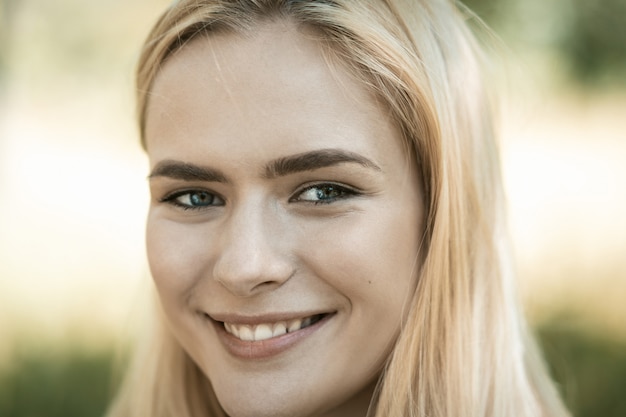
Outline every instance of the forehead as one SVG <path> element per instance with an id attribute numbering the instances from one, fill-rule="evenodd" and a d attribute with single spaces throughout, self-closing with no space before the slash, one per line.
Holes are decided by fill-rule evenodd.
<path id="1" fill-rule="evenodd" d="M 170 73 L 193 76 L 199 82 L 215 82 L 224 84 L 236 82 L 242 87 L 257 88 L 261 86 L 257 82 L 270 73 L 287 87 L 304 79 L 318 79 L 328 70 L 319 64 L 326 61 L 326 56 L 313 30 L 306 26 L 297 26 L 287 21 L 280 20 L 259 23 L 251 29 L 242 29 L 238 31 L 223 29 L 205 32 L 196 36 L 190 41 L 174 52 L 166 62 L 156 80 L 156 84 Z"/>
<path id="2" fill-rule="evenodd" d="M 315 148 L 332 148 L 343 140 L 348 140 L 355 151 L 362 145 L 388 148 L 389 138 L 398 136 L 386 109 L 365 86 L 354 78 L 345 66 L 329 58 L 316 32 L 284 21 L 264 23 L 244 33 L 220 32 L 199 36 L 183 47 L 168 59 L 156 78 L 147 109 L 146 137 L 148 152 L 152 155 L 165 147 L 171 151 L 174 143 L 179 150 L 184 147 L 192 152 L 201 150 L 203 144 L 223 145 L 228 142 L 229 152 L 265 152 L 264 144 L 287 153 L 305 152 L 307 144 Z M 356 139 L 366 136 L 379 139 L 377 144 L 372 141 L 368 143 Z"/>

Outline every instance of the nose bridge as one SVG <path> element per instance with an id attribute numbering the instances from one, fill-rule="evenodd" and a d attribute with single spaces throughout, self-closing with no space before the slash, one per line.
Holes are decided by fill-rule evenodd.
<path id="1" fill-rule="evenodd" d="M 287 254 L 283 253 L 279 240 L 281 227 L 276 210 L 259 198 L 249 198 L 233 207 L 224 222 L 220 232 L 218 253 L 213 272 L 214 278 L 234 294 L 241 296 L 250 296 L 261 290 L 282 285 L 293 273 L 293 269 L 289 262 Z"/>

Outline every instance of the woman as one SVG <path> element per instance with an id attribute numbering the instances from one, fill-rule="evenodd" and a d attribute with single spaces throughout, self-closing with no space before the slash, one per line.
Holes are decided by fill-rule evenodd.
<path id="1" fill-rule="evenodd" d="M 110 416 L 467 416 L 567 416 L 533 346 L 520 315 L 509 272 L 503 227 L 502 190 L 497 155 L 476 46 L 460 11 L 448 0 L 335 0 L 317 1 L 273 0 L 183 0 L 173 4 L 156 25 L 145 44 L 138 71 L 138 109 L 142 140 L 150 160 L 151 203 L 147 229 L 148 259 L 160 301 L 161 319 L 147 350 L 139 351 Z"/>

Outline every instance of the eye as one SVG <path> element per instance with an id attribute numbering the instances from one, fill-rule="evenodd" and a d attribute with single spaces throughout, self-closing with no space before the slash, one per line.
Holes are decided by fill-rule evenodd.
<path id="1" fill-rule="evenodd" d="M 291 201 L 299 201 L 310 202 L 316 204 L 327 204 L 359 194 L 358 192 L 349 188 L 336 184 L 327 183 L 323 184 L 318 184 L 307 187 L 296 195 Z"/>
<path id="2" fill-rule="evenodd" d="M 207 191 L 199 190 L 189 190 L 185 191 L 176 192 L 165 197 L 160 201 L 169 203 L 187 210 L 190 209 L 201 209 L 211 207 L 224 205 L 224 200 L 215 194 Z"/>

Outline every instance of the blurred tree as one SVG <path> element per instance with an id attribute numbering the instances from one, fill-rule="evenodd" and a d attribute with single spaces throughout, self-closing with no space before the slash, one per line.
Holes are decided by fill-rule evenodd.
<path id="1" fill-rule="evenodd" d="M 38 416 L 55 417 L 78 417 L 103 415 L 110 397 L 112 386 L 111 376 L 112 356 L 108 353 L 92 354 L 70 350 L 58 354 L 25 352 L 14 357 L 9 369 L 0 374 L 0 416 L 13 417 L 34 417 Z"/>
<path id="2" fill-rule="evenodd" d="M 11 18 L 16 0 L 0 0 L 0 97 L 1 97 L 4 89 L 4 85 L 6 82 L 6 73 L 8 64 L 9 46 L 11 26 L 12 19 Z"/>
<path id="3" fill-rule="evenodd" d="M 572 21 L 568 31 L 560 41 L 558 46 L 562 48 L 568 60 L 574 75 L 584 82 L 594 82 L 607 77 L 626 84 L 626 0 L 605 0 L 599 1 L 577 0 L 570 0 L 572 4 Z"/>
<path id="4" fill-rule="evenodd" d="M 575 80 L 583 84 L 592 85 L 602 81 L 612 83 L 626 84 L 626 0 L 603 0 L 599 1 L 577 0 L 558 0 L 547 2 L 540 0 L 466 0 L 464 3 L 473 10 L 509 42 L 521 41 L 525 47 L 550 53 L 557 53 L 563 60 Z"/>
<path id="5" fill-rule="evenodd" d="M 468 7 L 489 25 L 496 28 L 503 21 L 502 16 L 505 15 L 506 11 L 510 9 L 510 0 L 465 0 L 461 2 Z"/>
<path id="6" fill-rule="evenodd" d="M 553 372 L 554 377 L 561 387 L 564 398 L 575 417 L 626 417 L 626 398 L 623 393 L 626 386 L 626 345 L 623 341 L 610 336 L 597 334 L 589 330 L 584 330 L 573 324 L 582 321 L 574 317 L 562 316 L 542 324 L 537 330 L 547 360 Z"/>

